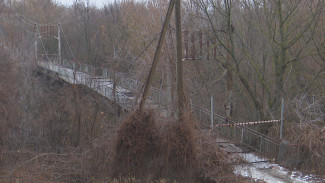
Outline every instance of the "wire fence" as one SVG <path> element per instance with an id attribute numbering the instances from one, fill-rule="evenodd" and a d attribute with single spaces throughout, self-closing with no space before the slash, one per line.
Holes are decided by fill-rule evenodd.
<path id="1" fill-rule="evenodd" d="M 279 151 L 279 140 L 271 138 L 245 126 L 225 126 L 215 127 L 219 124 L 224 123 L 236 124 L 236 122 L 228 120 L 220 115 L 212 113 L 212 112 L 206 109 L 202 108 L 198 106 L 192 105 L 192 111 L 197 121 L 201 121 L 203 128 L 208 129 L 212 129 L 226 138 L 234 141 L 239 144 L 243 145 L 255 151 L 260 153 L 266 157 L 273 159 L 277 159 Z"/>

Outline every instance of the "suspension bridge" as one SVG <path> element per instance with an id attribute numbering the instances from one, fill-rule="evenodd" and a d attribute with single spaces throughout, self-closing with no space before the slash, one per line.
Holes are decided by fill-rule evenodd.
<path id="1" fill-rule="evenodd" d="M 113 101 L 125 110 L 131 111 L 137 107 L 138 101 L 138 97 L 144 85 L 145 84 L 133 78 L 126 77 L 124 73 L 117 72 L 108 68 L 100 68 L 85 64 L 67 60 L 62 60 L 61 62 L 57 59 L 52 59 L 50 60 L 38 60 L 38 65 L 42 72 L 51 76 L 55 76 L 60 79 L 68 83 L 86 86 L 100 95 Z M 276 123 L 280 120 L 274 120 L 257 122 L 239 123 L 227 120 L 223 117 L 209 110 L 195 105 L 191 105 L 191 109 L 196 120 L 201 123 L 203 128 L 207 130 L 214 130 L 219 134 L 226 138 L 257 152 L 264 156 L 273 160 L 278 158 L 279 154 L 279 148 L 280 144 L 277 139 L 273 139 L 246 126 L 249 125 L 264 123 Z M 151 86 L 148 97 L 147 107 L 153 108 L 162 116 L 167 116 L 168 99 L 167 92 Z M 119 78 L 117 81 L 112 78 L 115 74 L 115 78 Z M 116 90 L 113 86 L 116 81 Z M 223 124 L 227 121 L 227 124 Z"/>
<path id="2" fill-rule="evenodd" d="M 138 104 L 138 98 L 141 94 L 144 84 L 135 78 L 127 77 L 126 73 L 117 72 L 109 68 L 96 67 L 75 61 L 62 59 L 61 50 L 61 41 L 63 37 L 66 42 L 70 52 L 74 60 L 78 60 L 74 56 L 66 36 L 60 23 L 48 25 L 40 25 L 24 17 L 18 17 L 19 26 L 25 31 L 34 35 L 35 39 L 34 45 L 37 64 L 42 72 L 71 84 L 83 85 L 103 96 L 113 101 L 125 110 L 132 111 Z M 224 137 L 259 153 L 265 157 L 272 159 L 277 159 L 282 156 L 280 138 L 271 138 L 249 127 L 251 125 L 266 123 L 277 123 L 281 120 L 276 120 L 253 122 L 238 123 L 234 121 L 228 120 L 224 117 L 215 113 L 212 109 L 206 109 L 202 107 L 190 104 L 194 116 L 198 122 L 200 122 L 205 130 L 213 130 Z M 185 48 L 185 60 L 194 60 L 198 59 L 216 57 L 216 48 L 208 45 L 214 45 L 213 40 L 210 44 L 208 33 L 206 37 L 207 42 L 203 43 L 203 38 L 201 30 L 199 33 L 184 31 L 185 36 L 184 40 Z M 148 96 L 149 100 L 146 103 L 147 107 L 153 108 L 162 116 L 168 116 L 171 109 L 168 97 L 167 92 L 158 88 L 150 87 Z M 58 53 L 54 55 L 48 55 L 41 37 L 53 37 L 57 39 L 58 43 Z M 39 54 L 39 47 L 43 50 L 44 54 Z M 203 56 L 204 45 L 207 53 Z"/>

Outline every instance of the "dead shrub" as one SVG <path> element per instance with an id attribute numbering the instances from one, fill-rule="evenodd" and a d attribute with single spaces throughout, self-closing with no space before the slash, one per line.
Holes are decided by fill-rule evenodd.
<path id="1" fill-rule="evenodd" d="M 325 133 L 321 131 L 321 129 L 315 125 L 304 125 L 290 124 L 285 126 L 286 141 L 290 142 L 286 147 L 285 152 L 286 160 L 283 165 L 285 165 L 303 170 L 307 173 L 315 173 L 323 175 L 325 167 Z"/>
<path id="2" fill-rule="evenodd" d="M 198 137 L 198 159 L 200 172 L 199 177 L 200 182 L 208 183 L 217 182 L 223 183 L 234 182 L 241 182 L 238 176 L 233 175 L 234 170 L 232 165 L 230 164 L 231 158 L 223 151 L 219 148 L 217 143 L 214 137 L 209 134 L 204 133 L 200 133 Z"/>
<path id="3" fill-rule="evenodd" d="M 112 140 L 113 138 L 111 133 L 104 135 L 100 138 L 95 141 L 90 148 L 91 148 L 90 152 L 87 155 L 87 166 L 87 170 L 91 176 L 97 180 L 104 180 L 109 179 L 112 173 L 112 167 L 114 160 L 114 145 Z"/>
<path id="4" fill-rule="evenodd" d="M 166 182 L 190 183 L 199 182 L 203 183 L 216 182 L 241 182 L 242 177 L 233 175 L 234 168 L 230 163 L 230 158 L 224 152 L 220 150 L 213 136 L 200 132 L 194 120 L 189 113 L 181 123 L 171 119 L 162 121 L 157 125 L 152 112 L 139 113 L 136 111 L 122 124 L 117 134 L 114 164 L 114 173 L 113 178 L 130 177 L 146 182 L 148 181 L 163 180 Z"/>
<path id="5" fill-rule="evenodd" d="M 164 179 L 169 181 L 186 182 L 196 182 L 196 178 L 198 174 L 196 148 L 196 140 L 192 120 L 184 120 L 183 122 L 179 123 L 173 120 L 166 122 L 158 129 L 153 112 L 150 111 L 142 113 L 136 111 L 125 120 L 118 131 L 117 135 L 114 168 L 114 173 L 113 177 L 133 177 L 144 181 Z"/>
<path id="6" fill-rule="evenodd" d="M 154 114 L 152 111 L 147 111 L 142 113 L 138 111 L 136 111 L 128 117 L 122 124 L 117 133 L 114 168 L 114 172 L 113 177 L 135 177 L 138 179 L 147 179 L 154 170 L 154 160 L 157 156 L 159 148 L 160 141 L 156 125 Z"/>
<path id="7" fill-rule="evenodd" d="M 160 151 L 161 165 L 160 176 L 169 180 L 169 181 L 184 182 L 197 182 L 196 178 L 198 174 L 198 166 L 196 146 L 197 146 L 196 139 L 196 134 L 193 126 L 193 122 L 191 118 L 186 118 L 181 122 L 173 121 L 169 122 L 163 130 L 162 137 L 162 141 Z"/>

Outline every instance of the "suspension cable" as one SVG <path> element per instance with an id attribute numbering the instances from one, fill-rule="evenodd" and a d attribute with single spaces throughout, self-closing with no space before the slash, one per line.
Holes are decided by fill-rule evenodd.
<path id="1" fill-rule="evenodd" d="M 38 24 L 40 26 L 54 26 L 58 25 L 58 23 L 54 23 L 44 24 L 40 24 L 34 21 L 29 19 L 22 15 L 21 14 L 20 18 L 25 20 L 25 22 L 31 25 Z"/>
<path id="2" fill-rule="evenodd" d="M 44 51 L 45 55 L 48 61 L 49 60 L 50 60 L 47 54 L 45 47 L 43 43 L 43 41 L 44 40 L 40 39 L 41 40 L 41 44 Z M 42 36 L 41 35 L 37 24 L 34 25 L 36 25 L 36 29 L 38 33 L 38 34 L 40 37 L 41 39 Z M 39 37 L 37 35 L 37 40 Z"/>
<path id="3" fill-rule="evenodd" d="M 22 23 L 21 20 L 18 20 L 18 23 L 19 27 L 28 33 L 34 34 L 38 32 L 35 32 L 28 30 L 27 29 L 23 27 L 21 23 Z"/>
<path id="4" fill-rule="evenodd" d="M 147 51 L 147 50 L 153 43 L 158 37 L 155 37 L 143 50 L 136 58 L 132 60 L 130 65 L 129 66 L 126 71 L 129 71 L 133 65 L 134 65 L 136 60 L 141 56 L 142 56 L 143 53 Z M 126 73 L 126 72 L 122 73 L 117 79 L 117 80 L 124 76 Z"/>
<path id="5" fill-rule="evenodd" d="M 60 27 L 60 31 L 61 30 L 67 44 L 72 56 L 75 60 L 77 60 L 73 53 L 69 43 L 65 34 L 61 25 L 62 24 L 57 25 Z"/>

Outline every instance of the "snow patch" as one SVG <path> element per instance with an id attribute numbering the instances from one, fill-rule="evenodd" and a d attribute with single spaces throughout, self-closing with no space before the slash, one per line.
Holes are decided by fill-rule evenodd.
<path id="1" fill-rule="evenodd" d="M 296 171 L 292 171 L 292 172 L 282 167 L 277 164 L 269 162 L 268 163 L 266 158 L 261 158 L 252 153 L 248 153 L 244 154 L 240 154 L 241 157 L 249 163 L 235 166 L 235 173 L 246 177 L 250 177 L 256 180 L 262 180 L 268 183 L 320 183 L 324 183 L 325 179 L 319 178 L 318 178 L 314 175 L 305 175 L 305 176 L 300 172 Z"/>

